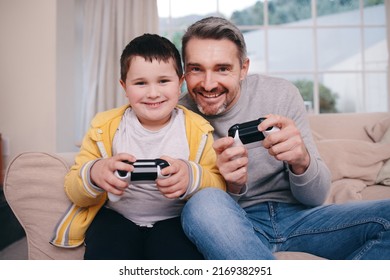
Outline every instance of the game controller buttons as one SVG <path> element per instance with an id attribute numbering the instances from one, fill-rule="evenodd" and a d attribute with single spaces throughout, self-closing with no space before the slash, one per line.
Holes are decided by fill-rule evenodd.
<path id="1" fill-rule="evenodd" d="M 259 118 L 259 119 L 234 125 L 229 128 L 228 132 L 228 136 L 235 138 L 237 137 L 236 135 L 238 135 L 239 140 L 240 140 L 242 144 L 247 144 L 255 142 L 264 140 L 266 136 L 276 131 L 280 130 L 279 128 L 275 127 L 271 127 L 267 128 L 263 133 L 258 130 L 258 126 L 263 120 L 264 122 L 265 118 Z"/>
<path id="2" fill-rule="evenodd" d="M 171 175 L 162 175 L 161 170 L 169 166 L 168 162 L 162 159 L 141 159 L 134 162 L 124 161 L 122 162 L 134 165 L 134 169 L 131 173 L 124 170 L 116 170 L 115 174 L 119 179 L 129 182 L 127 183 L 133 182 L 139 184 L 154 184 L 156 179 L 169 177 Z M 116 195 L 108 192 L 108 196 L 111 201 L 115 202 L 119 200 L 121 196 Z"/>

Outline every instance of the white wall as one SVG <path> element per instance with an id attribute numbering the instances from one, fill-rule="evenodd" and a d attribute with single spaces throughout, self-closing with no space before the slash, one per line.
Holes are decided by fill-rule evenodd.
<path id="1" fill-rule="evenodd" d="M 82 135 L 78 135 L 80 131 L 81 107 L 80 97 L 82 93 L 82 48 L 82 36 L 80 26 L 76 28 L 77 21 L 81 17 L 84 0 L 57 0 L 57 7 L 56 58 L 56 139 L 56 152 L 78 151 L 76 144 L 80 143 Z"/>
<path id="2" fill-rule="evenodd" d="M 72 76 L 74 71 L 72 48 L 74 38 L 72 17 L 74 1 L 65 0 L 0 0 L 0 132 L 5 140 L 6 164 L 17 154 L 24 151 L 41 151 L 52 152 L 77 150 L 74 145 L 76 140 L 74 126 L 77 109 L 74 105 L 75 94 Z"/>

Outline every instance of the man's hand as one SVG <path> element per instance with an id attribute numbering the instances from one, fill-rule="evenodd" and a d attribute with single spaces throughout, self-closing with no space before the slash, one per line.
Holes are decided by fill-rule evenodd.
<path id="1" fill-rule="evenodd" d="M 268 127 L 275 126 L 281 129 L 267 136 L 263 141 L 263 147 L 267 149 L 270 155 L 274 156 L 278 160 L 287 162 L 294 173 L 298 175 L 304 173 L 307 169 L 310 162 L 310 158 L 300 133 L 293 120 L 277 115 L 271 115 L 264 116 L 267 118 L 257 127 L 261 131 L 265 131 Z"/>
<path id="2" fill-rule="evenodd" d="M 239 193 L 247 181 L 247 176 L 248 154 L 247 149 L 243 145 L 237 146 L 233 146 L 235 140 L 231 137 L 225 137 L 219 139 L 214 142 L 213 147 L 215 151 L 217 156 L 217 160 L 216 164 L 221 174 L 224 178 L 227 184 L 227 188 L 229 192 L 234 193 Z"/>

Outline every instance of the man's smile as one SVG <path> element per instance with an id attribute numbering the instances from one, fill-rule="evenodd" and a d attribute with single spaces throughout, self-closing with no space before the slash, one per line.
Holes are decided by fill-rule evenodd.
<path id="1" fill-rule="evenodd" d="M 210 98 L 217 98 L 227 93 L 227 91 L 215 92 L 217 93 L 212 92 L 196 91 L 195 92 L 195 93 L 203 97 L 208 99 L 208 98 L 212 99 Z"/>

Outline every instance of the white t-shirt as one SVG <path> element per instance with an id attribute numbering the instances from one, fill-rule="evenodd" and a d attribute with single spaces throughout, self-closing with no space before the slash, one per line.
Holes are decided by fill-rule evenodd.
<path id="1" fill-rule="evenodd" d="M 189 149 L 186 135 L 185 120 L 183 111 L 177 108 L 173 110 L 171 118 L 168 124 L 164 127 L 157 131 L 151 131 L 144 128 L 139 121 L 132 109 L 128 108 L 124 114 L 113 141 L 113 155 L 120 153 L 128 153 L 133 155 L 138 159 L 154 159 L 166 155 L 174 158 L 188 160 L 189 156 Z M 106 206 L 118 212 L 138 225 L 143 226 L 151 226 L 158 221 L 179 216 L 185 201 L 178 199 L 169 199 L 163 196 L 157 188 L 155 184 L 134 184 L 130 183 L 129 187 L 118 202 L 108 201 Z"/>

